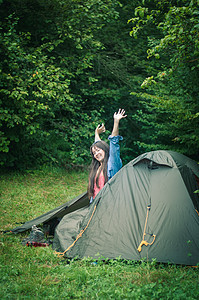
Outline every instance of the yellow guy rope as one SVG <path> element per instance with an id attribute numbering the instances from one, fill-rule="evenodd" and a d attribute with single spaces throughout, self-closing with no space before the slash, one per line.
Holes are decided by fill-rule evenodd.
<path id="1" fill-rule="evenodd" d="M 145 231 L 146 233 L 146 229 L 148 218 L 150 208 L 150 204 L 147 208 L 147 212 L 145 224 L 144 228 L 143 237 L 141 242 L 138 248 L 137 249 L 140 253 L 142 249 L 142 247 L 143 245 L 148 246 L 148 245 L 152 245 L 154 242 L 156 237 L 157 236 L 153 234 L 152 237 L 153 235 L 153 241 L 150 243 L 149 243 L 144 239 L 146 234 Z"/>
<path id="2" fill-rule="evenodd" d="M 63 257 L 65 253 L 71 249 L 73 247 L 80 237 L 82 237 L 83 234 L 88 227 L 91 221 L 96 209 L 97 205 L 96 204 L 93 210 L 92 214 L 85 228 L 82 230 L 80 232 L 77 236 L 75 241 L 62 253 L 63 252 L 56 252 L 55 250 L 55 253 L 56 255 L 57 253 L 58 257 Z"/>

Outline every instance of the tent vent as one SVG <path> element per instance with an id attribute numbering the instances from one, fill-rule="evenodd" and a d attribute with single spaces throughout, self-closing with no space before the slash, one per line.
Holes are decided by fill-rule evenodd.
<path id="1" fill-rule="evenodd" d="M 149 169 L 153 170 L 154 169 L 158 169 L 159 168 L 158 164 L 152 161 L 149 161 L 148 166 Z"/>

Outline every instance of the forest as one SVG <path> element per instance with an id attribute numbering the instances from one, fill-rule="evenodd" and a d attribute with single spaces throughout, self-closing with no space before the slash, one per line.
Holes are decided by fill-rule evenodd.
<path id="1" fill-rule="evenodd" d="M 113 114 L 119 107 L 124 108 L 128 116 L 121 124 L 120 133 L 124 138 L 121 147 L 121 154 L 124 164 L 141 154 L 148 151 L 164 149 L 177 151 L 199 161 L 199 0 L 120 0 L 0 0 L 0 164 L 1 168 L 23 170 L 38 167 L 45 164 L 51 164 L 59 166 L 88 165 L 90 158 L 90 146 L 94 140 L 94 129 L 100 123 L 105 122 L 107 133 L 102 137 L 107 138 L 112 128 Z"/>

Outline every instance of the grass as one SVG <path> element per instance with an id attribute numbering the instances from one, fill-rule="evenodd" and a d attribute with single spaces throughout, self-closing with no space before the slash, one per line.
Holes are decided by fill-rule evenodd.
<path id="1" fill-rule="evenodd" d="M 43 248 L 34 248 L 23 246 L 20 241 L 29 233 L 15 235 L 8 233 L 4 235 L 2 232 L 0 242 L 0 299 L 137 299 L 199 299 L 199 269 L 183 266 L 160 264 L 154 261 L 149 263 L 144 261 L 139 262 L 125 261 L 120 259 L 99 261 L 97 264 L 90 259 L 76 260 L 67 261 L 59 258 L 55 255 L 51 247 Z M 49 210 L 54 208 L 84 192 L 87 186 L 87 171 L 77 171 L 46 168 L 42 170 L 29 172 L 23 174 L 14 172 L 10 173 L 1 173 L 0 183 L 1 215 L 1 222 L 0 227 L 2 231 L 18 226 L 16 223 L 23 222 L 32 219 Z"/>

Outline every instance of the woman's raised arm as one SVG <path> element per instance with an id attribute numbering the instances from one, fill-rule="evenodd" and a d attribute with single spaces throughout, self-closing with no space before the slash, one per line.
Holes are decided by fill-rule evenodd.
<path id="1" fill-rule="evenodd" d="M 119 124 L 120 120 L 127 117 L 127 115 L 125 115 L 125 110 L 123 109 L 119 109 L 118 112 L 115 112 L 113 118 L 114 116 L 114 120 L 113 129 L 111 135 L 112 136 L 118 136 L 119 134 Z"/>

